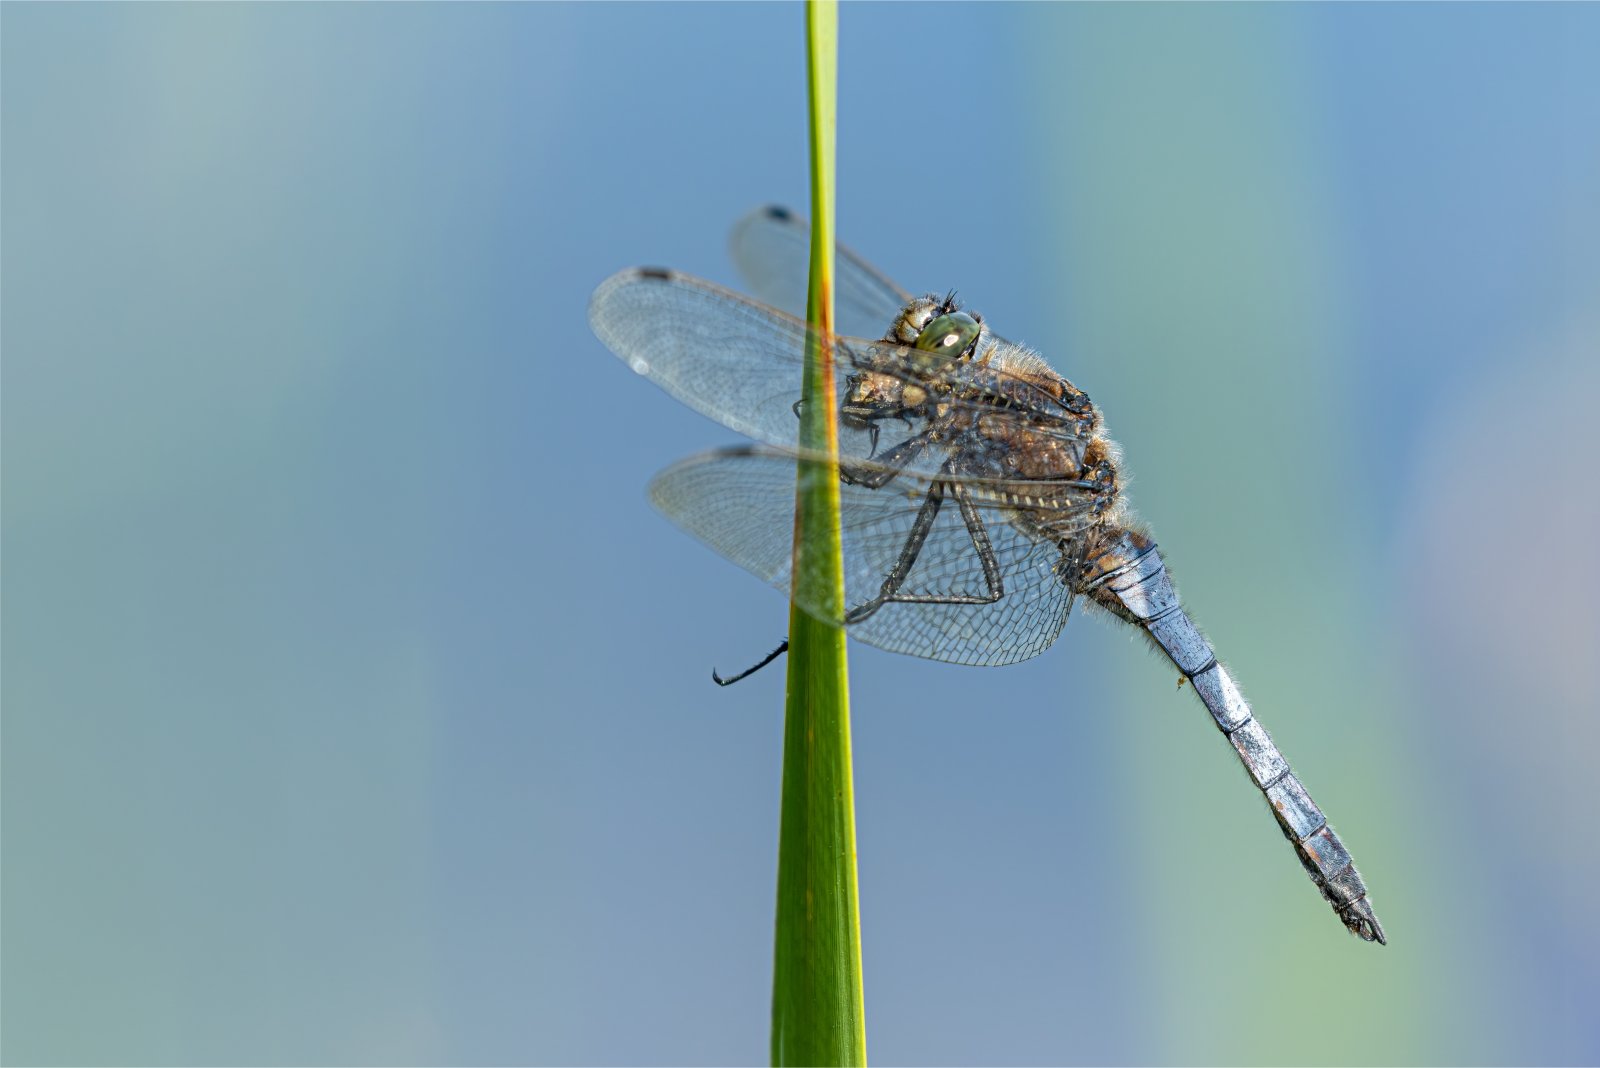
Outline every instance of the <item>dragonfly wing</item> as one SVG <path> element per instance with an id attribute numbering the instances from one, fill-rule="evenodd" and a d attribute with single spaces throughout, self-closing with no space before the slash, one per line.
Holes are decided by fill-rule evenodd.
<path id="1" fill-rule="evenodd" d="M 588 309 L 591 327 L 602 342 L 635 370 L 696 411 L 748 437 L 796 453 L 800 426 L 797 410 L 810 330 L 804 322 L 725 288 L 679 272 L 654 268 L 631 268 L 610 277 L 595 290 Z M 833 340 L 835 395 L 841 398 L 849 393 L 848 378 L 862 369 L 912 382 L 911 349 L 889 343 L 836 336 Z M 873 456 L 892 455 L 894 448 L 922 429 L 908 420 L 883 420 L 870 429 L 841 423 L 838 429 L 839 457 L 860 468 L 873 467 Z"/>
<path id="2" fill-rule="evenodd" d="M 734 226 L 730 241 L 734 262 L 751 291 L 759 299 L 797 317 L 804 319 L 809 277 L 810 223 L 780 206 L 766 206 L 749 213 Z M 836 245 L 835 330 L 842 334 L 873 338 L 882 337 L 912 296 L 843 244 Z"/>
<path id="3" fill-rule="evenodd" d="M 589 309 L 591 327 L 602 342 L 638 372 L 693 409 L 750 438 L 797 453 L 800 420 L 797 411 L 811 330 L 804 322 L 730 290 L 680 272 L 655 268 L 630 268 L 604 281 L 592 296 Z M 966 394 L 942 405 L 950 415 L 1030 421 L 1037 435 L 1074 438 L 1079 431 L 1065 404 L 1047 390 L 996 368 L 960 365 L 950 371 Z M 917 350 L 892 343 L 836 335 L 832 340 L 835 397 L 847 397 L 852 376 L 867 372 L 880 381 L 920 387 Z M 928 427 L 925 419 L 884 417 L 867 426 L 840 421 L 838 428 L 839 457 L 854 468 L 871 468 Z M 943 457 L 932 452 L 909 460 L 910 472 L 934 476 Z"/>
<path id="4" fill-rule="evenodd" d="M 781 206 L 766 206 L 752 211 L 736 223 L 729 242 L 735 264 L 752 293 L 761 300 L 803 320 L 809 282 L 810 222 Z M 843 243 L 836 246 L 835 283 L 835 328 L 838 333 L 865 338 L 882 338 L 913 296 Z"/>
<path id="5" fill-rule="evenodd" d="M 589 308 L 590 325 L 601 341 L 639 373 L 697 411 L 749 437 L 782 445 L 796 441 L 800 423 L 792 407 L 800 395 L 808 329 L 802 321 L 774 312 L 731 291 L 678 272 L 641 268 L 624 270 L 603 282 L 592 296 Z"/>
<path id="6" fill-rule="evenodd" d="M 1065 498 L 1052 513 L 1050 538 L 1028 532 L 1028 520 L 993 492 L 981 499 L 976 483 L 966 489 L 980 527 L 976 536 L 954 495 L 942 500 L 896 596 L 849 628 L 850 635 L 886 650 L 960 664 L 997 666 L 1030 658 L 1053 644 L 1070 610 L 1073 574 L 1067 572 L 1057 540 L 1090 520 L 1092 501 Z M 761 447 L 740 447 L 709 453 L 680 462 L 657 476 L 650 488 L 652 503 L 676 524 L 764 581 L 793 594 L 792 545 L 795 486 L 795 456 Z M 905 473 L 879 490 L 842 482 L 840 489 L 846 610 L 869 604 L 882 593 L 886 578 L 904 561 L 909 539 L 941 481 Z M 811 584 L 801 582 L 800 603 L 808 612 L 838 624 L 842 619 L 806 597 Z"/>

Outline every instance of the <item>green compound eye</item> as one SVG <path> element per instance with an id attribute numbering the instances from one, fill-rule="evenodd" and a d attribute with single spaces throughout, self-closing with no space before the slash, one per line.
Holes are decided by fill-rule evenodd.
<path id="1" fill-rule="evenodd" d="M 915 349 L 932 354 L 932 359 L 925 361 L 925 370 L 936 370 L 961 355 L 976 341 L 981 331 L 981 326 L 973 316 L 963 312 L 954 312 L 935 318 L 921 331 L 915 343 Z"/>

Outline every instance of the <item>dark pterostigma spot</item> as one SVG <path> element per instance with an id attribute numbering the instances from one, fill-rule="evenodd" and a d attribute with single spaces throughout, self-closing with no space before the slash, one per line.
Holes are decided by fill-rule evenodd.
<path id="1" fill-rule="evenodd" d="M 767 207 L 766 214 L 771 218 L 782 221 L 789 221 L 793 216 L 789 209 L 785 207 L 777 205 L 772 205 Z"/>
<path id="2" fill-rule="evenodd" d="M 669 281 L 672 279 L 674 272 L 669 269 L 657 267 L 642 267 L 637 269 L 637 272 L 640 277 Z"/>

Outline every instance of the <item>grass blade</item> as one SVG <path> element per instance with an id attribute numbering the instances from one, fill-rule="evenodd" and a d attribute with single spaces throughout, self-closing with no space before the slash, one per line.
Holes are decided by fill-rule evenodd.
<path id="1" fill-rule="evenodd" d="M 791 606 L 775 944 L 771 1058 L 774 1065 L 861 1065 L 866 1063 L 845 642 L 844 632 Z M 834 197 L 837 47 L 837 4 L 832 0 L 807 0 L 806 9 L 811 161 L 811 250 L 808 319 L 819 328 L 811 341 L 821 349 L 803 384 L 801 443 L 807 448 L 837 455 L 837 411 L 829 347 L 833 321 Z M 843 581 L 840 561 L 839 486 L 835 462 L 803 461 L 798 474 L 794 573 L 797 583 L 815 583 L 821 603 L 843 606 Z"/>

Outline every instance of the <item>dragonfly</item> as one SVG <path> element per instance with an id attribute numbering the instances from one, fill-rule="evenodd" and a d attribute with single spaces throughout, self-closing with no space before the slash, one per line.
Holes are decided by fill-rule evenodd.
<path id="1" fill-rule="evenodd" d="M 1348 930 L 1368 942 L 1387 943 L 1353 858 L 1256 717 L 1237 682 L 1183 608 L 1156 542 L 1130 511 L 1121 486 L 1121 453 L 1093 402 L 1034 351 L 1007 340 L 949 295 L 911 295 L 842 244 L 837 248 L 832 372 L 838 405 L 838 461 L 845 596 L 843 608 L 810 591 L 822 586 L 792 572 L 796 461 L 808 455 L 799 442 L 801 376 L 817 351 L 815 331 L 803 319 L 811 233 L 806 222 L 785 208 L 765 207 L 742 218 L 731 235 L 733 258 L 757 299 L 671 269 L 632 267 L 605 280 L 590 298 L 589 321 L 597 337 L 629 366 L 690 407 L 753 440 L 679 461 L 652 480 L 649 498 L 669 519 L 731 561 L 792 596 L 804 610 L 881 649 L 964 665 L 997 666 L 1032 658 L 1054 643 L 1079 599 L 1142 631 L 1188 682 L 1234 750 L 1313 882 Z"/>

